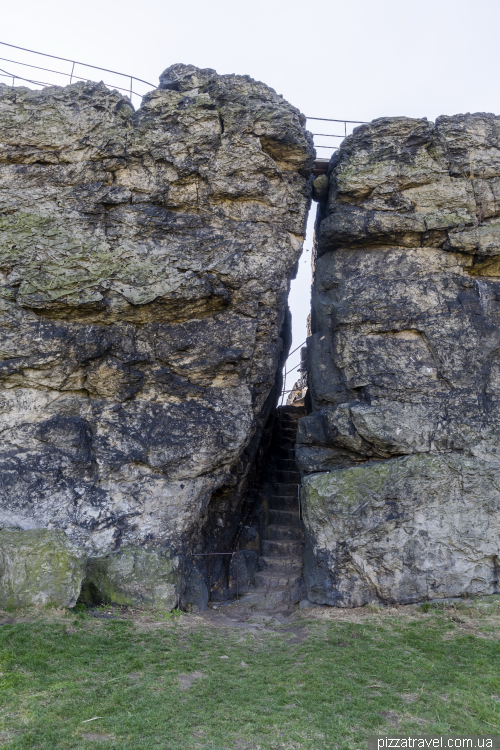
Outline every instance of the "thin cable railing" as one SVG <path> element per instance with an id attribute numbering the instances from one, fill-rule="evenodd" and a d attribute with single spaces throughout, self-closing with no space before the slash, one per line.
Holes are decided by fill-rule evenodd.
<path id="1" fill-rule="evenodd" d="M 366 124 L 366 121 L 360 121 L 342 120 L 330 118 L 307 117 L 307 120 L 311 120 L 325 122 L 342 123 L 344 126 L 344 134 L 324 133 L 312 133 L 312 136 L 332 138 L 339 138 L 344 139 L 349 135 L 347 125 Z M 324 144 L 315 144 L 316 148 L 321 148 L 335 150 L 339 148 L 339 145 L 334 145 L 332 146 Z"/>
<path id="2" fill-rule="evenodd" d="M 40 71 L 69 80 L 70 85 L 74 81 L 80 81 L 95 80 L 91 77 L 83 75 L 83 68 L 95 71 L 100 71 L 119 78 L 119 82 L 102 81 L 107 87 L 126 93 L 132 102 L 133 95 L 141 99 L 145 92 L 140 92 L 134 89 L 144 86 L 154 89 L 156 85 L 130 74 L 46 53 L 0 41 L 1 47 L 17 51 L 18 55 L 35 55 L 38 63 L 40 58 L 46 58 L 66 63 L 71 67 L 66 70 L 62 70 L 37 64 L 32 59 L 13 59 L 16 54 L 6 57 L 0 56 L 0 61 L 15 67 L 10 70 L 0 66 L 0 79 L 5 78 L 12 82 L 13 87 L 18 81 L 42 88 L 63 83 L 59 77 L 56 81 L 40 80 L 36 77 L 28 77 L 28 73 L 23 75 L 25 68 L 35 71 Z M 344 133 L 313 133 L 313 137 L 344 139 L 348 134 L 348 125 L 364 124 L 364 121 L 358 121 L 319 117 L 307 117 L 307 120 L 318 121 L 326 123 L 330 122 L 344 125 Z M 314 145 L 319 149 L 336 150 L 340 146 L 320 143 Z M 21 71 L 17 70 L 17 66 L 21 67 Z M 123 85 L 126 79 L 127 84 Z"/>
<path id="3" fill-rule="evenodd" d="M 287 375 L 299 368 L 302 364 L 302 359 L 298 364 L 293 367 L 288 369 L 287 366 L 288 360 L 308 342 L 305 340 L 291 352 L 288 354 L 283 370 L 283 384 L 281 394 L 281 406 L 283 406 L 285 394 L 291 392 L 296 389 L 286 389 L 286 381 Z"/>
<path id="4" fill-rule="evenodd" d="M 94 80 L 90 77 L 77 74 L 75 68 L 86 68 L 121 77 L 119 82 L 102 81 L 107 87 L 125 92 L 131 100 L 134 95 L 142 99 L 143 94 L 133 89 L 139 87 L 135 84 L 142 84 L 154 89 L 155 85 L 137 77 L 117 71 L 37 51 L 0 41 L 1 46 L 17 50 L 22 53 L 55 60 L 68 63 L 71 67 L 69 71 L 58 70 L 37 65 L 30 61 L 15 60 L 11 58 L 0 57 L 1 61 L 12 65 L 62 76 L 69 80 L 70 84 L 78 80 L 83 81 Z M 15 69 L 10 70 L 0 67 L 0 78 L 6 78 L 12 80 L 12 86 L 18 80 L 36 86 L 46 87 L 56 85 L 61 85 L 59 81 L 48 81 L 35 78 L 29 78 Z M 123 85 L 122 79 L 127 79 L 127 86 Z M 84 72 L 78 69 L 78 73 Z"/>

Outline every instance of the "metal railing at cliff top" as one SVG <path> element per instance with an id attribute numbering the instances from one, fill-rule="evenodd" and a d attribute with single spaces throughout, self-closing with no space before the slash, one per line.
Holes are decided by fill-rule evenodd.
<path id="1" fill-rule="evenodd" d="M 49 86 L 70 84 L 74 81 L 95 81 L 95 70 L 105 74 L 103 82 L 108 88 L 124 92 L 133 104 L 133 96 L 138 97 L 139 102 L 147 91 L 155 89 L 155 85 L 137 77 L 94 65 L 33 50 L 4 42 L 0 42 L 0 54 L 5 51 L 5 56 L 0 56 L 0 81 L 6 78 L 13 87 L 18 81 L 36 88 L 44 88 Z M 333 151 L 339 148 L 341 141 L 349 135 L 355 125 L 364 124 L 364 121 L 345 120 L 321 117 L 307 117 L 308 121 L 334 124 L 334 128 L 343 130 L 343 133 L 313 133 L 314 138 L 340 139 L 333 145 L 315 142 L 315 149 Z M 323 156 L 319 155 L 315 163 L 314 176 L 327 172 L 330 154 Z M 300 363 L 289 369 L 285 363 L 284 389 L 286 387 L 286 374 L 300 367 Z M 59 62 L 57 64 L 50 62 L 51 67 L 40 64 L 43 59 Z M 302 347 L 297 347 L 288 357 L 287 361 Z M 50 80 L 40 80 L 38 71 L 42 71 L 42 77 Z M 37 71 L 32 77 L 28 77 L 31 71 Z M 66 63 L 66 70 L 54 68 L 63 68 Z M 324 126 L 327 130 L 331 126 Z"/>
<path id="2" fill-rule="evenodd" d="M 155 89 L 156 85 L 134 76 L 94 65 L 33 50 L 4 42 L 0 42 L 0 53 L 5 47 L 14 52 L 5 51 L 6 56 L 0 56 L 0 79 L 6 79 L 14 87 L 17 81 L 39 88 L 81 81 L 96 80 L 92 75 L 82 75 L 82 73 L 96 71 L 106 73 L 104 84 L 108 87 L 123 92 L 129 97 L 132 103 L 134 95 L 140 99 L 148 92 L 142 90 L 146 85 L 149 89 Z M 363 121 L 344 120 L 320 117 L 307 117 L 307 120 L 318 121 L 343 125 L 344 133 L 313 133 L 313 137 L 344 139 L 352 129 L 351 125 L 364 124 Z M 55 60 L 68 65 L 66 70 L 54 69 L 61 66 L 51 63 L 51 67 L 35 64 L 41 62 L 40 58 Z M 336 150 L 340 145 L 329 145 L 321 143 L 315 144 L 316 149 Z M 51 80 L 40 80 L 38 71 L 42 71 L 42 78 Z M 33 76 L 29 77 L 31 71 L 37 71 Z M 110 80 L 110 76 L 116 76 L 117 80 Z M 324 161 L 320 156 L 319 161 Z"/>
<path id="3" fill-rule="evenodd" d="M 95 80 L 90 76 L 83 76 L 79 74 L 85 69 L 96 70 L 106 73 L 108 78 L 112 76 L 119 76 L 119 82 L 103 81 L 106 86 L 126 93 L 131 101 L 134 95 L 142 99 L 143 94 L 135 91 L 134 87 L 142 88 L 141 83 L 153 89 L 155 85 L 131 75 L 89 64 L 33 50 L 0 41 L 0 45 L 17 51 L 9 57 L 0 56 L 0 78 L 6 78 L 12 81 L 14 87 L 16 80 L 22 81 L 36 87 L 44 88 L 50 86 L 66 84 L 68 78 L 70 85 L 74 81 L 82 81 Z M 30 54 L 39 57 L 68 63 L 68 70 L 57 70 L 39 65 L 30 62 Z M 28 78 L 25 68 L 51 74 L 50 77 L 57 76 L 63 77 L 46 82 L 34 77 Z M 4 63 L 8 63 L 9 71 L 3 67 Z M 14 57 L 23 57 L 24 59 L 11 59 Z M 49 78 L 45 74 L 43 78 Z M 123 85 L 126 80 L 127 86 Z"/>

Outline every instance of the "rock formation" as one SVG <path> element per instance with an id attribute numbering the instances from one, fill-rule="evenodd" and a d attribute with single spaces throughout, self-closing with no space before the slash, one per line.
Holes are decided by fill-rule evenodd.
<path id="1" fill-rule="evenodd" d="M 299 422 L 297 456 L 304 478 L 303 503 L 306 532 L 306 581 L 311 601 L 352 607 L 372 601 L 401 602 L 497 591 L 499 572 L 500 502 L 500 117 L 488 114 L 441 117 L 435 122 L 400 117 L 380 119 L 356 129 L 330 161 L 329 179 L 318 177 L 313 190 L 318 201 L 311 334 L 308 340 L 308 383 L 311 414 Z"/>
<path id="2" fill-rule="evenodd" d="M 0 87 L 0 389 L 0 526 L 22 536 L 32 529 L 60 530 L 88 556 L 86 589 L 124 601 L 144 601 L 171 609 L 179 600 L 201 604 L 208 598 L 204 569 L 196 570 L 190 552 L 231 549 L 259 438 L 279 387 L 279 368 L 288 347 L 287 291 L 301 251 L 309 200 L 313 147 L 303 116 L 270 88 L 246 76 L 222 75 L 179 64 L 162 73 L 159 88 L 147 95 L 136 113 L 126 98 L 100 84 L 83 83 L 40 90 Z"/>

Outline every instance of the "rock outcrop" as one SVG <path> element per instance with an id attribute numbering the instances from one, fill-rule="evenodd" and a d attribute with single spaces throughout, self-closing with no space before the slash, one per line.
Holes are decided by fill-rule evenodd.
<path id="1" fill-rule="evenodd" d="M 136 113 L 126 98 L 100 84 L 83 83 L 40 91 L 6 87 L 0 88 L 0 473 L 0 527 L 19 529 L 59 529 L 88 556 L 91 579 L 86 586 L 124 600 L 150 601 L 168 608 L 186 599 L 204 603 L 210 583 L 204 570 L 194 568 L 191 551 L 226 551 L 234 540 L 242 500 L 263 426 L 279 389 L 279 368 L 288 347 L 287 291 L 301 252 L 309 199 L 313 147 L 303 116 L 270 88 L 245 76 L 219 76 L 216 72 L 177 64 L 163 73 L 159 88 L 147 95 Z"/>
<path id="2" fill-rule="evenodd" d="M 320 201 L 317 220 L 311 334 L 308 340 L 308 392 L 311 413 L 299 423 L 297 455 L 304 478 L 303 502 L 306 531 L 306 581 L 311 601 L 354 607 L 371 601 L 410 602 L 428 598 L 497 592 L 500 531 L 498 472 L 500 452 L 500 117 L 487 114 L 440 117 L 436 122 L 404 118 L 381 119 L 357 128 L 331 160 L 328 186 L 316 180 L 315 195 Z"/>

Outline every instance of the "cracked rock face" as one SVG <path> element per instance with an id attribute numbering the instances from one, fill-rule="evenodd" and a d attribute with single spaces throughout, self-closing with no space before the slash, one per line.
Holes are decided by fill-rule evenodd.
<path id="1" fill-rule="evenodd" d="M 277 371 L 286 344 L 286 295 L 301 251 L 309 200 L 313 147 L 302 115 L 267 86 L 244 76 L 219 76 L 216 72 L 177 64 L 162 74 L 160 88 L 147 95 L 136 113 L 126 98 L 100 84 L 84 83 L 38 91 L 6 87 L 0 88 L 0 417 L 1 525 L 24 529 L 60 528 L 94 560 L 107 558 L 121 549 L 139 549 L 136 573 L 126 573 L 136 582 L 144 550 L 159 550 L 161 566 L 169 555 L 176 575 L 161 585 L 172 584 L 172 604 L 181 593 L 188 573 L 182 566 L 184 552 L 196 543 L 214 492 L 241 497 L 262 426 L 272 404 Z M 212 544 L 228 543 L 215 533 Z M 225 525 L 223 505 L 217 512 Z"/>
<path id="2" fill-rule="evenodd" d="M 405 602 L 470 593 L 493 593 L 497 590 L 500 525 L 497 508 L 500 497 L 495 478 L 500 452 L 500 117 L 487 114 L 440 117 L 435 123 L 405 118 L 380 119 L 356 129 L 331 160 L 328 191 L 315 189 L 321 200 L 317 222 L 311 335 L 308 341 L 308 380 L 311 413 L 299 423 L 297 459 L 305 475 L 304 502 L 308 542 L 306 557 L 311 600 L 355 607 L 373 600 Z"/>

